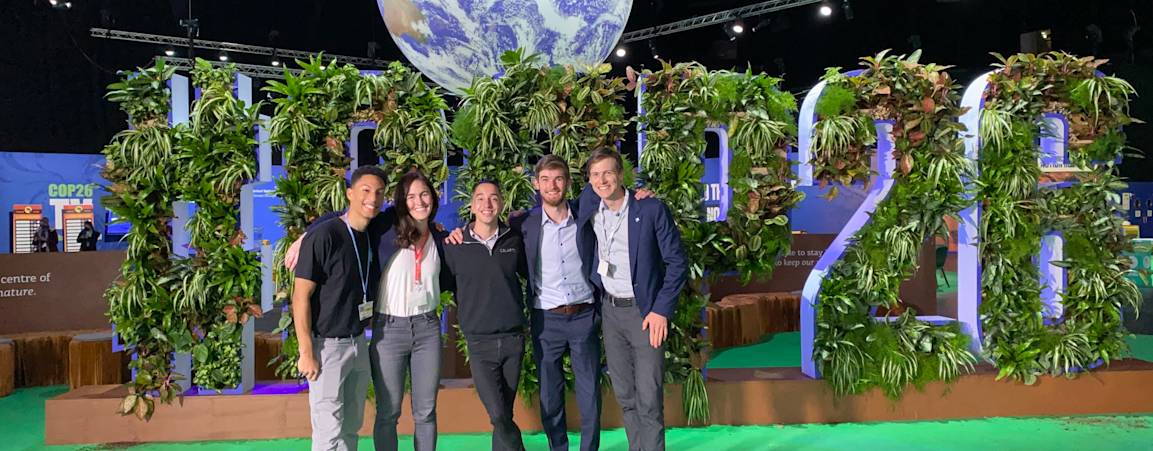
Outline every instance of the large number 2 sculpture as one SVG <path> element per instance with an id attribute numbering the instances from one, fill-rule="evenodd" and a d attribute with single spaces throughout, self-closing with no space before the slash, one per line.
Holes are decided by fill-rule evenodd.
<path id="1" fill-rule="evenodd" d="M 802 291 L 801 310 L 801 360 L 802 372 L 810 377 L 821 378 L 821 373 L 813 355 L 817 329 L 817 305 L 819 301 L 821 287 L 833 265 L 843 258 L 853 238 L 869 221 L 870 217 L 881 202 L 887 198 L 895 183 L 894 174 L 897 168 L 897 162 L 894 157 L 893 121 L 875 121 L 877 141 L 871 162 L 875 176 L 870 180 L 867 196 L 819 260 L 807 279 Z M 813 164 L 815 127 L 817 122 L 816 106 L 828 82 L 822 81 L 813 87 L 803 101 L 799 116 L 799 156 L 798 171 L 799 185 L 811 187 L 814 183 Z M 937 315 L 916 316 L 918 320 L 937 325 L 960 322 L 962 330 L 976 330 L 977 319 L 960 315 L 956 318 Z M 850 77 L 861 76 L 865 71 L 857 70 L 845 74 Z M 878 321 L 891 321 L 893 318 L 877 318 Z"/>

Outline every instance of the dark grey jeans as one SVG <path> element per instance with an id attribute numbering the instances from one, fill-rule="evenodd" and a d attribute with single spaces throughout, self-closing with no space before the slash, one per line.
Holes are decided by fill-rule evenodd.
<path id="1" fill-rule="evenodd" d="M 602 325 L 606 357 L 613 390 L 621 409 L 630 451 L 663 451 L 665 447 L 663 407 L 664 344 L 657 348 L 651 347 L 648 331 L 642 330 L 643 319 L 635 305 L 615 307 L 606 300 L 602 305 L 603 321 Z"/>
<path id="2" fill-rule="evenodd" d="M 414 426 L 414 447 L 416 451 L 435 450 L 437 435 L 436 404 L 440 381 L 441 347 L 440 321 L 433 311 L 427 314 L 408 317 L 395 317 L 378 314 L 374 317 L 370 356 L 373 382 L 376 396 L 376 414 L 373 433 L 375 449 L 379 451 L 396 451 L 398 444 L 397 423 L 401 413 L 401 403 L 404 395 L 406 378 L 411 371 L 411 403 Z"/>
<path id="3" fill-rule="evenodd" d="M 467 339 L 470 366 L 476 390 L 493 424 L 492 451 L 523 451 L 524 447 L 520 431 L 513 418 L 513 410 L 524 351 L 525 339 L 524 335 L 515 335 L 496 338 Z"/>

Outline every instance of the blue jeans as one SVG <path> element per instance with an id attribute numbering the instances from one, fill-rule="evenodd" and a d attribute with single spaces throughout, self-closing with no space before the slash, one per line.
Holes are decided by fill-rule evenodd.
<path id="1" fill-rule="evenodd" d="M 397 423 L 401 413 L 401 404 L 405 390 L 406 375 L 411 371 L 411 403 L 414 426 L 414 445 L 416 451 L 435 450 L 437 435 L 436 402 L 440 383 L 441 353 L 442 342 L 439 319 L 433 311 L 425 314 L 408 317 L 395 317 L 378 313 L 374 319 L 370 356 L 373 380 L 376 397 L 376 415 L 373 433 L 375 449 L 379 451 L 393 451 L 397 449 Z"/>

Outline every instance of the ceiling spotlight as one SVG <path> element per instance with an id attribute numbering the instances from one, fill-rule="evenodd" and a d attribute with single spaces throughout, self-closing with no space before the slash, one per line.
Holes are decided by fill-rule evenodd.
<path id="1" fill-rule="evenodd" d="M 171 57 L 175 56 L 176 52 L 174 48 L 170 47 L 169 47 L 164 50 L 164 54 L 169 57 Z"/>
<path id="2" fill-rule="evenodd" d="M 832 9 L 829 5 L 821 5 L 819 9 L 819 14 L 824 17 L 828 17 L 832 15 L 833 10 Z"/>
<path id="3" fill-rule="evenodd" d="M 745 27 L 743 21 L 738 17 L 730 26 L 731 31 L 736 34 L 741 34 L 745 31 Z"/>
<path id="4" fill-rule="evenodd" d="M 618 47 L 615 52 L 615 55 L 619 58 L 624 58 L 627 54 L 627 53 L 626 49 L 622 46 L 623 47 Z"/>
<path id="5" fill-rule="evenodd" d="M 72 6 L 72 2 L 68 1 L 64 3 L 64 6 L 66 9 L 70 9 Z"/>
<path id="6" fill-rule="evenodd" d="M 218 57 L 218 58 L 221 62 L 225 62 L 229 60 L 229 55 L 225 52 L 221 52 Z"/>
<path id="7" fill-rule="evenodd" d="M 649 40 L 648 43 L 651 53 L 654 59 L 660 59 L 659 53 L 654 42 L 651 40 Z"/>
<path id="8" fill-rule="evenodd" d="M 54 7 L 57 6 L 58 6 L 59 2 L 58 0 L 49 0 L 49 4 Z"/>
<path id="9" fill-rule="evenodd" d="M 279 67 L 281 63 L 280 62 L 278 59 L 274 59 L 271 61 L 271 65 L 275 67 Z"/>

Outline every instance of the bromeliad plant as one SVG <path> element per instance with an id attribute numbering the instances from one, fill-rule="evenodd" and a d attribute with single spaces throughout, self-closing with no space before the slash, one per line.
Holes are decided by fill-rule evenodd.
<path id="1" fill-rule="evenodd" d="M 130 364 L 134 377 L 118 412 L 124 415 L 133 414 L 144 421 L 151 418 L 157 402 L 170 403 L 184 392 L 178 381 L 187 376 L 173 373 L 172 358 L 176 349 L 186 349 L 192 344 L 192 336 L 184 326 L 183 315 L 175 306 L 169 287 L 162 282 L 171 270 L 171 236 L 167 226 L 173 216 L 172 203 L 177 198 L 178 174 L 172 170 L 176 160 L 173 141 L 167 118 L 170 98 L 167 83 L 175 71 L 158 59 L 154 66 L 122 74 L 122 80 L 109 86 L 108 98 L 119 105 L 128 116 L 132 128 L 116 134 L 103 151 L 106 161 L 101 175 L 111 184 L 106 188 L 111 194 L 102 199 L 102 205 L 133 225 L 126 238 L 128 243 L 126 259 L 121 268 L 121 275 L 104 294 L 109 304 L 108 315 L 120 340 L 137 356 Z"/>
<path id="2" fill-rule="evenodd" d="M 1136 93 L 1131 85 L 1123 80 L 1096 72 L 1105 61 L 1053 52 L 1039 55 L 1021 54 L 1005 58 L 999 55 L 998 69 L 990 75 L 980 127 L 981 148 L 979 190 L 983 205 L 980 228 L 982 277 L 982 302 L 980 307 L 985 355 L 1000 369 L 997 379 L 1009 377 L 1032 385 L 1040 375 L 1076 377 L 1078 372 L 1123 356 L 1127 349 L 1120 314 L 1124 305 L 1136 309 L 1141 297 L 1135 284 L 1124 276 L 1130 269 L 1128 260 L 1120 252 L 1131 245 L 1122 232 L 1118 191 L 1125 187 L 1115 172 L 1126 143 L 1122 127 L 1137 121 L 1129 116 L 1128 98 Z M 1038 137 L 1049 133 L 1039 122 L 1043 112 L 1063 113 L 1068 125 L 1068 155 L 1077 170 L 1068 188 L 1040 188 Z M 1054 264 L 1067 270 L 1068 285 L 1062 294 L 1063 314 L 1057 319 L 1044 312 L 1036 260 L 1043 236 L 1051 230 L 1064 234 L 1066 260 Z"/>
<path id="3" fill-rule="evenodd" d="M 797 106 L 793 95 L 778 88 L 779 80 L 759 73 L 710 72 L 696 62 L 675 65 L 664 63 L 661 71 L 644 73 L 639 80 L 644 89 L 642 100 L 643 115 L 637 118 L 647 136 L 639 162 L 648 185 L 669 207 L 681 231 L 690 264 L 689 279 L 671 323 L 666 354 L 666 381 L 684 384 L 682 397 L 688 421 L 702 424 L 708 421 L 708 401 L 701 369 L 705 362 L 697 358 L 706 351 L 707 341 L 699 334 L 704 325 L 699 311 L 708 303 L 706 276 L 736 269 L 744 282 L 769 274 L 778 258 L 788 253 L 791 237 L 786 213 L 804 197 L 790 186 L 791 173 L 786 152 L 797 132 L 792 118 Z M 718 223 L 700 221 L 704 214 L 700 180 L 704 173 L 705 128 L 714 125 L 727 125 L 733 151 L 728 182 L 733 190 L 733 202 L 726 221 Z"/>
<path id="4" fill-rule="evenodd" d="M 193 383 L 199 387 L 216 390 L 232 388 L 240 384 L 243 324 L 251 317 L 262 314 L 257 296 L 261 274 L 257 255 L 243 249 L 244 236 L 239 227 L 238 215 L 242 186 L 256 176 L 256 162 L 252 155 L 256 144 L 254 132 L 258 119 L 259 104 L 247 106 L 233 94 L 234 65 L 216 68 L 206 61 L 198 59 L 192 74 L 193 84 L 200 89 L 201 96 L 194 104 L 189 123 L 174 128 L 182 200 L 196 203 L 196 212 L 187 224 L 191 257 L 176 261 L 171 272 L 163 283 L 172 287 L 172 304 L 183 318 L 195 344 L 180 352 L 190 352 L 193 357 Z"/>
<path id="5" fill-rule="evenodd" d="M 277 180 L 277 193 L 284 205 L 277 210 L 286 234 L 277 245 L 275 256 L 277 301 L 284 304 L 291 298 L 293 275 L 283 267 L 284 254 L 291 243 L 301 236 L 308 225 L 322 214 L 345 209 L 346 172 L 351 162 L 345 144 L 349 139 L 351 124 L 360 121 L 374 121 L 377 126 L 374 139 L 378 154 L 383 157 L 385 170 L 397 177 L 390 181 L 388 189 L 393 189 L 400 174 L 414 168 L 423 171 L 435 185 L 447 179 L 447 167 L 443 165 L 448 143 L 448 126 L 443 114 L 446 104 L 439 90 L 427 85 L 417 73 L 396 62 L 379 75 L 363 75 L 352 65 L 341 65 L 318 56 L 298 63 L 302 70 L 298 76 L 286 71 L 284 83 L 272 81 L 266 90 L 276 95 L 276 110 L 270 126 L 271 143 L 276 146 L 283 146 L 286 176 Z M 297 346 L 289 310 L 287 306 L 277 331 L 287 335 L 280 355 L 272 363 L 281 377 L 296 377 Z"/>
<path id="6" fill-rule="evenodd" d="M 821 285 L 813 360 L 837 395 L 856 394 L 878 386 L 890 397 L 899 397 L 909 383 L 919 387 L 932 380 L 950 381 L 971 370 L 976 358 L 968 351 L 968 340 L 956 324 L 934 326 L 916 319 L 913 310 L 904 311 L 893 323 L 873 319 L 873 310 L 898 308 L 900 283 L 915 273 L 917 256 L 927 238 L 943 230 L 943 217 L 957 214 L 966 206 L 965 181 L 972 168 L 963 151 L 957 88 L 941 66 L 919 63 L 919 51 L 907 57 L 882 54 L 861 59 L 865 72 L 853 78 L 842 74 L 839 68 L 830 69 L 823 78 L 828 85 L 816 108 L 819 116 L 815 128 L 814 174 L 824 183 L 833 182 L 848 184 L 869 176 L 871 147 L 876 143 L 875 121 L 892 121 L 893 157 L 897 162 L 889 195 L 876 206 L 870 221 L 853 236 L 841 260 L 835 263 Z"/>

